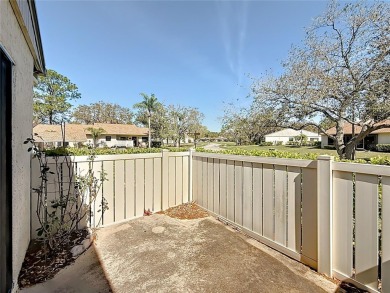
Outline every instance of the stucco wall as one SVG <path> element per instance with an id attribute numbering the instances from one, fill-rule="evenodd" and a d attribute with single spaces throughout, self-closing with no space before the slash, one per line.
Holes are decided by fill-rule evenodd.
<path id="1" fill-rule="evenodd" d="M 265 141 L 268 142 L 273 142 L 275 145 L 277 141 L 282 141 L 283 144 L 285 144 L 289 142 L 289 138 L 291 137 L 283 136 L 265 136 Z M 317 141 L 321 141 L 321 136 L 318 136 L 312 137 L 311 136 L 307 138 L 309 142 L 310 140 L 311 139 L 316 139 Z M 295 138 L 293 135 L 294 140 L 295 142 Z"/>
<path id="2" fill-rule="evenodd" d="M 390 144 L 390 133 L 379 133 L 378 136 L 378 144 Z"/>
<path id="3" fill-rule="evenodd" d="M 12 178 L 13 183 L 12 190 L 12 213 L 13 271 L 14 284 L 17 284 L 17 279 L 30 238 L 30 156 L 27 150 L 28 146 L 22 143 L 26 138 L 31 136 L 32 130 L 32 105 L 33 71 L 33 58 L 20 28 L 13 11 L 12 7 L 8 1 L 0 1 L 0 44 L 4 47 L 15 63 L 13 70 L 12 101 Z"/>

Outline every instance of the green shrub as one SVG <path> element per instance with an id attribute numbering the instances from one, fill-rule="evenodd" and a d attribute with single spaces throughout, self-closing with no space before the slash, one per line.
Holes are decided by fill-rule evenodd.
<path id="1" fill-rule="evenodd" d="M 196 150 L 199 152 L 220 153 L 220 154 L 235 155 L 253 156 L 266 157 L 284 158 L 293 159 L 298 159 L 317 160 L 318 154 L 309 152 L 307 153 L 300 153 L 283 151 L 269 150 L 268 151 L 264 150 L 254 150 L 232 149 L 228 150 L 216 151 L 206 150 L 202 148 Z M 366 164 L 385 165 L 390 166 L 390 157 L 375 156 L 377 157 L 373 157 L 365 159 L 356 159 L 355 161 L 349 160 L 341 160 L 337 157 L 335 157 L 335 161 L 349 162 Z"/>
<path id="2" fill-rule="evenodd" d="M 376 150 L 379 152 L 390 152 L 390 144 L 377 144 L 376 146 Z"/>
<path id="3" fill-rule="evenodd" d="M 164 147 L 164 149 L 166 149 L 170 151 L 171 152 L 185 152 L 190 150 L 188 149 L 192 148 L 188 146 L 188 147 Z"/>
<path id="4" fill-rule="evenodd" d="M 277 146 L 283 145 L 283 141 L 276 141 L 275 144 Z"/>
<path id="5" fill-rule="evenodd" d="M 161 152 L 162 148 L 123 148 L 119 149 L 109 148 L 98 148 L 94 149 L 90 148 L 66 148 L 60 147 L 62 148 L 48 149 L 44 151 L 47 156 L 63 156 L 67 155 L 72 156 L 88 156 L 93 154 L 96 155 L 102 155 L 123 154 L 129 154 L 152 153 L 156 153 Z"/>
<path id="6" fill-rule="evenodd" d="M 321 141 L 314 141 L 313 146 L 319 148 L 321 147 Z"/>
<path id="7" fill-rule="evenodd" d="M 262 146 L 271 146 L 274 144 L 271 142 L 261 142 L 257 145 Z"/>
<path id="8" fill-rule="evenodd" d="M 325 149 L 335 150 L 335 146 L 329 145 L 325 145 L 324 148 Z"/>

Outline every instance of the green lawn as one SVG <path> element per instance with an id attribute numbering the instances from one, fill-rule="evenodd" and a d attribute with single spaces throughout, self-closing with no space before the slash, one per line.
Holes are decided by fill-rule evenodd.
<path id="1" fill-rule="evenodd" d="M 263 146 L 253 145 L 237 146 L 232 144 L 226 145 L 226 143 L 222 143 L 221 148 L 232 150 L 232 149 L 253 150 L 259 150 L 267 151 L 271 149 L 274 149 L 278 151 L 284 151 L 300 153 L 302 154 L 307 153 L 315 153 L 319 155 L 323 155 L 327 154 L 328 155 L 337 156 L 336 150 L 321 149 L 313 147 L 304 147 L 284 146 L 286 145 L 278 146 Z M 357 158 L 361 158 L 361 159 L 374 157 L 377 156 L 389 156 L 390 153 L 379 152 L 365 151 L 357 151 Z"/>

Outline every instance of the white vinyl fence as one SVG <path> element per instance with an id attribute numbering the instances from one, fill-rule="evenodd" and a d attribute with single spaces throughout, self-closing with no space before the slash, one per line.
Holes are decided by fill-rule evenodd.
<path id="1" fill-rule="evenodd" d="M 316 269 L 321 273 L 351 282 L 371 292 L 390 292 L 390 167 L 361 164 L 334 162 L 330 156 L 320 156 L 315 161 L 229 155 L 195 152 L 166 152 L 150 154 L 100 156 L 96 158 L 93 167 L 97 174 L 102 169 L 107 175 L 95 205 L 90 225 L 96 227 L 98 219 L 102 218 L 100 225 L 105 225 L 142 216 L 145 210 L 158 211 L 193 200 L 216 216 L 238 227 L 250 236 L 283 253 Z M 75 187 L 65 183 L 69 178 L 87 171 L 89 167 L 88 157 L 72 157 L 74 175 L 60 167 L 48 179 L 48 200 L 58 195 L 58 190 L 66 191 Z M 36 200 L 32 192 L 31 209 L 32 239 L 39 225 L 35 214 Z M 39 169 L 34 159 L 32 165 L 32 188 L 36 187 L 39 182 Z M 103 196 L 107 201 L 109 209 L 101 215 L 99 211 L 100 202 Z"/>
<path id="2" fill-rule="evenodd" d="M 333 162 L 330 156 L 319 156 L 317 161 L 254 157 L 205 153 L 193 153 L 193 199 L 201 206 L 222 219 L 236 226 L 249 235 L 285 254 L 310 266 L 327 275 L 351 282 L 371 292 L 390 292 L 390 167 L 361 164 Z"/>
<path id="3" fill-rule="evenodd" d="M 294 160 L 202 153 L 193 153 L 193 199 L 200 205 L 214 214 L 235 225 L 251 236 L 272 247 L 312 267 L 317 269 L 317 208 L 317 182 L 316 161 L 302 160 Z"/>
<path id="4" fill-rule="evenodd" d="M 190 152 L 172 152 L 164 151 L 160 153 L 119 155 L 107 155 L 97 156 L 94 160 L 92 167 L 95 173 L 95 177 L 100 178 L 100 173 L 104 171 L 106 179 L 102 184 L 92 210 L 92 215 L 90 224 L 92 227 L 106 225 L 143 216 L 145 210 L 149 209 L 154 213 L 189 201 L 190 189 Z M 86 155 L 66 158 L 59 157 L 57 166 L 54 158 L 48 158 L 48 166 L 55 174 L 48 174 L 47 191 L 48 196 L 47 201 L 49 206 L 51 200 L 59 197 L 61 193 L 65 193 L 74 189 L 75 177 L 86 174 L 91 163 Z M 31 237 L 36 238 L 36 229 L 40 226 L 36 215 L 37 205 L 37 194 L 32 191 L 31 202 Z M 39 163 L 37 159 L 32 159 L 32 188 L 38 187 L 40 183 Z M 106 201 L 108 208 L 102 215 L 102 202 L 103 196 Z M 71 162 L 71 168 L 67 168 L 67 161 Z"/>

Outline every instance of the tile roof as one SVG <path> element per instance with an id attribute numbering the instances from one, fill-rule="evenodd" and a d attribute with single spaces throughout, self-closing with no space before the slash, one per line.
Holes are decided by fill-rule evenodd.
<path id="1" fill-rule="evenodd" d="M 352 124 L 348 123 L 345 123 L 344 126 L 344 134 L 352 134 Z M 390 133 L 390 128 L 382 128 L 377 130 L 376 130 L 371 133 L 372 134 L 386 133 Z M 336 134 L 336 127 L 332 127 L 326 131 L 327 134 L 334 135 Z M 355 125 L 355 133 L 360 133 L 362 127 L 358 126 Z M 379 124 L 390 123 L 390 120 L 384 120 L 384 121 L 377 123 Z"/>
<path id="2" fill-rule="evenodd" d="M 100 128 L 104 129 L 106 134 L 129 135 L 137 135 L 142 136 L 140 135 L 147 136 L 148 134 L 148 128 L 137 127 L 137 126 L 130 124 L 116 124 L 98 123 L 94 123 L 94 125 L 89 125 L 88 127 Z"/>
<path id="3" fill-rule="evenodd" d="M 148 136 L 148 129 L 135 126 L 136 125 L 124 124 L 116 124 L 96 123 L 92 125 L 74 124 L 65 124 L 65 141 L 72 142 L 83 142 L 87 140 L 86 134 L 90 133 L 86 128 L 101 128 L 105 130 L 104 134 L 119 135 L 125 135 L 144 136 Z M 38 136 L 34 136 L 36 141 L 53 142 L 58 142 L 63 140 L 62 137 L 61 125 L 37 124 L 33 129 L 34 134 L 38 134 Z"/>
<path id="4" fill-rule="evenodd" d="M 57 125 L 37 124 L 33 129 L 33 133 L 39 135 L 34 137 L 37 141 L 52 142 L 58 142 L 63 140 L 62 137 L 61 125 Z M 86 141 L 86 136 L 83 125 L 71 124 L 65 124 L 65 141 L 74 142 L 82 142 Z"/>

